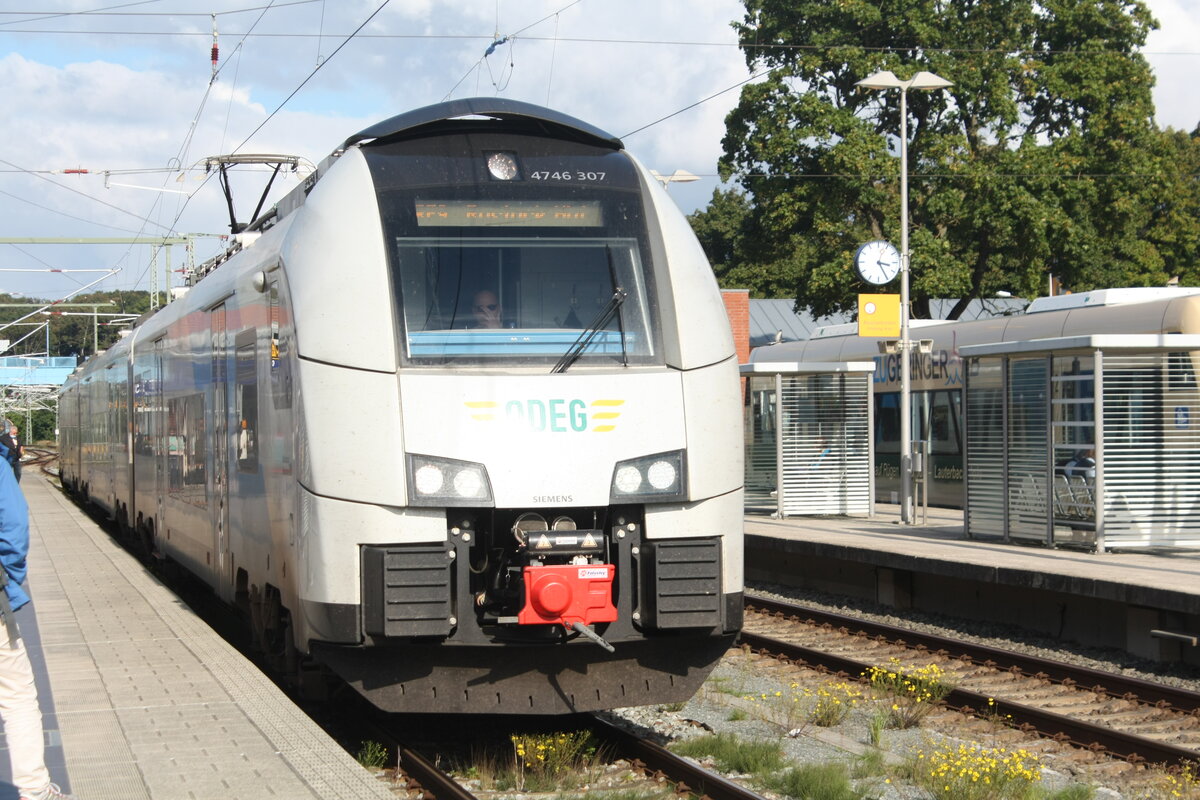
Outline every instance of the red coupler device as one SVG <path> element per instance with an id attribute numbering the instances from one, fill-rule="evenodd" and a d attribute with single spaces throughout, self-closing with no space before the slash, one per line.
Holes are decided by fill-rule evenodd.
<path id="1" fill-rule="evenodd" d="M 617 620 L 617 612 L 612 603 L 612 583 L 616 568 L 610 564 L 591 564 L 527 567 L 523 571 L 526 601 L 518 616 L 518 624 L 561 624 L 568 628 L 576 622 L 586 625 Z"/>

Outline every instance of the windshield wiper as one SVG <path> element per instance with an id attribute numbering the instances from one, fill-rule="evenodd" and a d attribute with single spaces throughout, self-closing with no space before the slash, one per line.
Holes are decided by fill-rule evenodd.
<path id="1" fill-rule="evenodd" d="M 622 287 L 617 287 L 612 297 L 608 302 L 599 312 L 587 328 L 583 330 L 570 348 L 562 356 L 551 370 L 551 374 L 561 373 L 566 371 L 584 352 L 599 332 L 606 327 L 627 297 L 627 293 Z M 619 331 L 622 341 L 622 350 L 624 351 L 624 333 Z"/>

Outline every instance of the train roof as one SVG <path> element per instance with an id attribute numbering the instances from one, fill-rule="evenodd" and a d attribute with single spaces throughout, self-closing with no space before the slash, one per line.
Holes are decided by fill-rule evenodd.
<path id="1" fill-rule="evenodd" d="M 557 138 L 620 151 L 625 147 L 619 138 L 581 120 L 537 105 L 508 99 L 483 97 L 458 99 L 411 110 L 369 126 L 345 140 L 341 147 L 325 158 L 305 181 L 282 198 L 269 210 L 250 223 L 246 230 L 262 232 L 300 207 L 315 185 L 337 159 L 350 147 L 369 147 L 402 139 L 479 129 L 503 124 L 505 131 Z"/>
<path id="2" fill-rule="evenodd" d="M 468 122 L 497 120 L 517 128 L 529 128 L 541 135 L 563 138 L 618 150 L 624 147 L 620 139 L 594 126 L 565 114 L 525 102 L 493 97 L 478 97 L 454 100 L 420 108 L 400 114 L 370 126 L 347 139 L 342 146 L 342 150 L 370 140 L 392 139 L 408 135 L 425 135 Z"/>
<path id="3" fill-rule="evenodd" d="M 1167 287 L 1132 287 L 1094 290 L 1083 292 L 1035 298 L 1023 312 L 1029 314 L 1097 306 L 1109 306 L 1133 303 L 1150 302 L 1156 300 L 1200 294 L 1200 287 L 1165 286 Z"/>

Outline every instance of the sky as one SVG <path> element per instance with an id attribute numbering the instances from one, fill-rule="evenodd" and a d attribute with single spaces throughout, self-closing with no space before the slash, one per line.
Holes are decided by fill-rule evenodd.
<path id="1" fill-rule="evenodd" d="M 725 118 L 749 74 L 731 26 L 745 11 L 738 0 L 359 0 L 0 0 L 0 237 L 130 238 L 199 233 L 194 254 L 199 261 L 217 252 L 230 223 L 219 181 L 203 170 L 206 157 L 230 153 L 293 154 L 316 164 L 356 131 L 404 111 L 458 97 L 497 96 L 548 106 L 615 134 L 645 165 L 666 175 L 682 169 L 702 179 L 668 185 L 671 195 L 686 213 L 704 207 L 715 189 Z M 145 289 L 150 286 L 151 246 L 124 244 L 0 243 L 0 292 L 58 300 L 98 289 Z M 1200 97 L 1193 85 L 1200 68 L 1200 0 L 1148 0 L 1161 26 L 1143 51 L 1157 74 L 1155 97 L 1159 125 L 1192 130 L 1200 121 Z M 268 176 L 244 169 L 231 182 L 240 219 L 248 219 Z M 300 176 L 281 173 L 268 202 L 296 186 Z M 213 13 L 219 38 L 217 73 L 212 74 Z M 183 247 L 173 247 L 170 268 L 178 271 L 187 257 Z M 165 276 L 167 259 L 159 254 L 153 268 Z"/>

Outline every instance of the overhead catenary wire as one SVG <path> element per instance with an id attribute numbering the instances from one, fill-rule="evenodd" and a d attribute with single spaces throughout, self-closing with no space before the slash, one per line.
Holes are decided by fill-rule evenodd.
<path id="1" fill-rule="evenodd" d="M 272 3 L 265 7 L 259 6 L 215 12 L 119 12 L 111 9 L 124 8 L 161 2 L 163 0 L 140 0 L 140 2 L 127 3 L 93 10 L 56 12 L 50 13 L 43 11 L 0 11 L 0 16 L 33 16 L 33 19 L 14 20 L 0 23 L 6 25 L 68 17 L 166 17 L 170 18 L 191 17 L 207 17 L 211 15 L 226 16 L 253 12 L 272 7 L 279 8 L 322 2 L 325 0 L 294 0 L 282 3 Z"/>
<path id="2" fill-rule="evenodd" d="M 331 60 L 351 41 L 355 38 L 364 27 L 368 24 L 389 4 L 391 0 L 384 0 L 349 36 L 347 36 L 330 54 L 323 62 L 315 66 L 293 91 L 236 147 L 231 152 L 236 153 L 273 118 L 309 81 L 318 72 Z"/>
<path id="3" fill-rule="evenodd" d="M 219 75 L 230 59 L 237 57 L 240 66 L 240 53 L 246 39 L 245 34 L 238 40 L 233 52 L 224 63 L 219 63 L 217 22 L 215 13 L 212 17 L 213 27 L 213 40 L 212 55 L 213 69 L 211 77 L 191 122 L 187 133 L 175 159 L 176 163 L 182 165 L 185 161 L 204 109 Z M 205 186 L 211 177 L 211 173 L 207 173 L 203 182 L 176 208 L 175 216 L 171 224 L 171 231 L 176 228 L 193 195 Z M 265 7 L 255 8 L 260 12 L 247 33 L 252 33 L 269 11 L 277 6 L 275 0 L 271 0 Z M 155 266 L 152 259 L 137 277 L 132 285 L 136 286 L 140 285 L 151 268 Z M 225 127 L 222 134 L 223 139 L 228 126 L 234 92 L 231 89 L 229 103 L 226 109 Z M 127 257 L 133 245 L 121 258 Z M 236 87 L 236 76 L 239 70 L 235 69 L 235 79 L 234 84 Z M 156 207 L 161 198 L 155 200 Z"/>
<path id="4" fill-rule="evenodd" d="M 1098 48 L 1085 50 L 1073 48 L 1051 48 L 1035 50 L 979 47 L 931 47 L 909 43 L 882 45 L 864 45 L 859 42 L 819 44 L 760 43 L 599 37 L 520 36 L 527 41 L 556 42 L 579 44 L 612 44 L 660 47 L 734 48 L 748 50 L 842 51 L 852 48 L 868 52 L 889 53 L 904 52 L 919 49 L 925 53 L 999 55 L 1022 56 L 1068 55 L 1084 58 L 1117 55 L 1200 57 L 1200 50 L 1135 50 Z M 47 35 L 206 37 L 211 34 L 204 31 L 75 30 L 65 29 L 19 29 L 4 31 L 9 34 L 20 33 Z M 373 33 L 355 35 L 358 39 L 437 40 L 472 40 L 491 43 L 495 38 L 482 34 Z M 258 32 L 238 34 L 250 38 L 316 39 L 338 35 L 329 33 Z M 550 14 L 537 22 L 529 24 L 524 30 L 554 16 Z M 507 36 L 517 36 L 517 31 Z"/>
<path id="5" fill-rule="evenodd" d="M 346 38 L 330 55 L 314 68 L 288 96 L 248 135 L 234 148 L 230 152 L 235 153 L 243 147 L 255 135 L 299 92 L 307 82 L 347 44 L 381 11 L 387 6 L 390 0 L 384 0 L 359 26 L 356 31 Z M 172 230 L 178 222 L 192 197 L 194 193 L 182 202 L 172 225 Z M 138 278 L 134 285 L 139 285 L 150 268 L 149 263 L 146 268 Z M 263 10 L 263 14 L 270 9 L 269 5 Z M 214 173 L 210 173 L 205 182 L 209 180 Z M 242 46 L 240 41 L 235 52 Z"/>
<path id="6" fill-rule="evenodd" d="M 582 0 L 574 0 L 565 6 L 513 32 L 501 36 L 498 31 L 498 21 L 496 26 L 497 30 L 491 38 L 489 45 L 482 56 L 460 78 L 443 97 L 443 101 L 448 100 L 462 83 L 473 73 L 477 73 L 486 62 L 487 58 L 492 54 L 499 45 L 512 40 L 526 31 L 531 29 L 552 18 L 555 19 L 555 41 L 557 41 L 557 28 L 559 15 L 569 9 L 584 1 Z M 482 37 L 466 35 L 462 36 L 448 36 L 444 38 L 463 39 L 478 39 Z M 443 38 L 435 36 L 429 38 Z"/>

